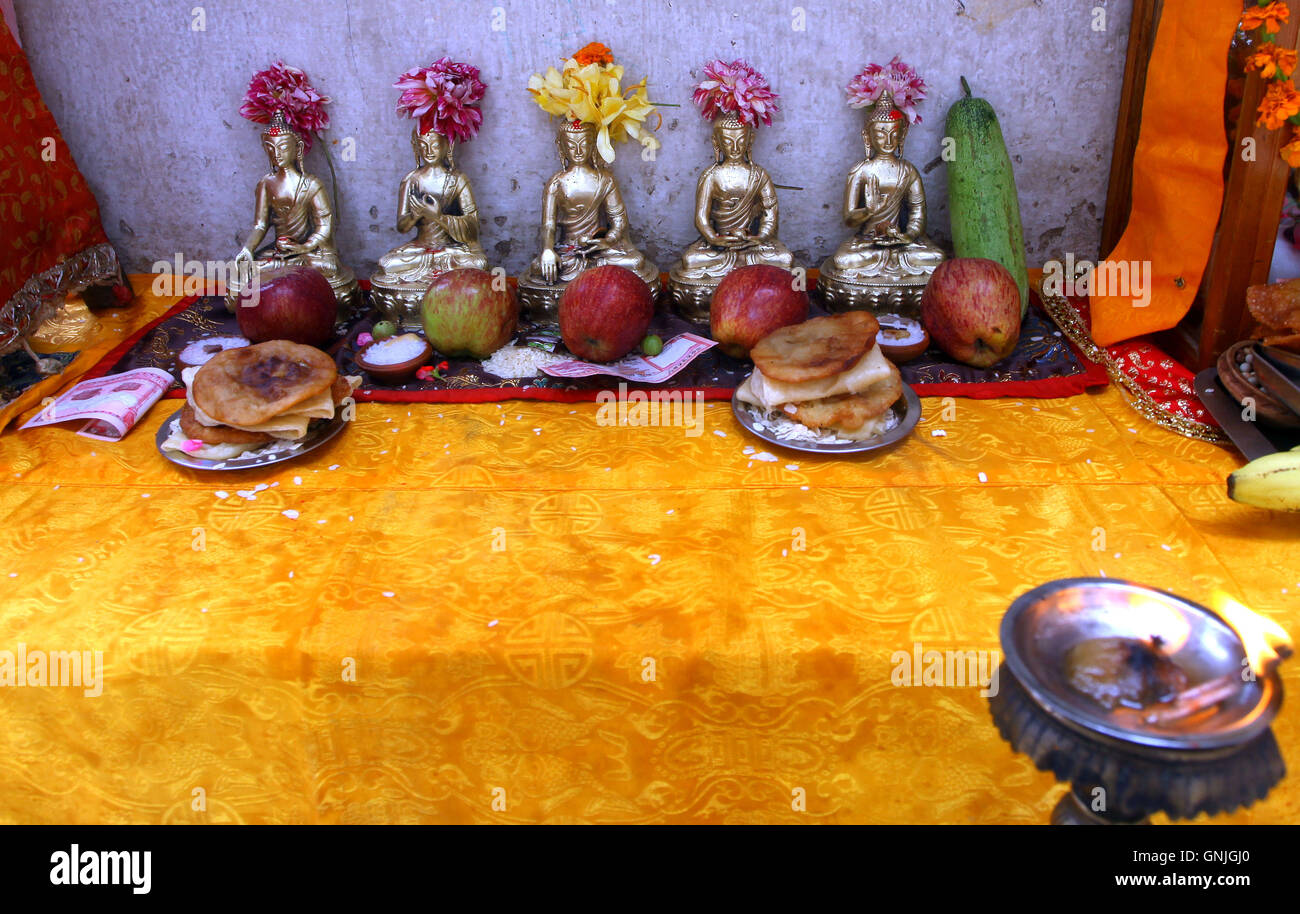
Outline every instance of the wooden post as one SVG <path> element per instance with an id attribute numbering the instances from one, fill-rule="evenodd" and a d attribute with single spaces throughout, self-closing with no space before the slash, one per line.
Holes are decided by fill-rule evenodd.
<path id="1" fill-rule="evenodd" d="M 1100 253 L 1104 257 L 1114 249 L 1127 226 L 1132 201 L 1133 161 L 1139 137 L 1148 66 L 1164 0 L 1134 0 L 1129 36 L 1125 74 L 1113 148 L 1107 198 L 1103 219 Z"/>

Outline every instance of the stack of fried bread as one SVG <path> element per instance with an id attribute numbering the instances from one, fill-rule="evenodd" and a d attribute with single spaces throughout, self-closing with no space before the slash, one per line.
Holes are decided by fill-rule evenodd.
<path id="1" fill-rule="evenodd" d="M 332 359 L 317 348 L 281 340 L 222 351 L 201 366 L 186 368 L 182 373 L 188 400 L 163 446 L 203 459 L 224 460 L 278 442 L 292 442 L 304 438 L 313 419 L 333 419 L 336 408 L 349 396 L 361 378 L 340 376 Z"/>
<path id="2" fill-rule="evenodd" d="M 897 422 L 891 407 L 903 394 L 903 384 L 897 368 L 884 356 L 876 341 L 880 326 L 874 316 L 867 312 L 853 311 L 838 315 L 816 318 L 777 330 L 760 341 L 750 352 L 756 370 L 737 390 L 737 398 L 770 413 L 778 413 L 811 429 L 849 440 L 866 440 L 885 432 Z"/>
<path id="3" fill-rule="evenodd" d="M 1259 324 L 1257 335 L 1261 337 L 1265 344 L 1300 353 L 1300 279 L 1292 279 L 1273 284 L 1252 286 L 1247 289 L 1246 298 L 1249 311 Z"/>

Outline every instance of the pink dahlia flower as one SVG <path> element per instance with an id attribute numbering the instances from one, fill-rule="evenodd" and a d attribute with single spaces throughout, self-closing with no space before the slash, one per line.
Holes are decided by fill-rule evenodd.
<path id="1" fill-rule="evenodd" d="M 268 124 L 276 111 L 283 111 L 287 123 L 303 138 L 305 150 L 310 150 L 313 134 L 318 134 L 329 127 L 329 116 L 323 107 L 331 101 L 329 97 L 323 96 L 313 87 L 302 70 L 277 61 L 268 68 L 254 74 L 239 111 L 242 116 L 256 123 Z"/>
<path id="2" fill-rule="evenodd" d="M 744 124 L 757 125 L 759 121 L 767 125 L 771 125 L 771 115 L 780 109 L 775 100 L 780 96 L 772 91 L 765 77 L 744 61 L 738 60 L 727 63 L 720 60 L 714 60 L 704 65 L 704 78 L 694 90 L 693 100 L 706 120 L 713 121 L 719 114 L 735 112 Z"/>
<path id="3" fill-rule="evenodd" d="M 896 56 L 887 65 L 869 64 L 846 85 L 849 106 L 857 108 L 869 107 L 879 100 L 883 90 L 890 91 L 896 107 L 906 115 L 910 123 L 920 123 L 921 119 L 915 103 L 925 99 L 928 87 L 913 68 Z"/>
<path id="4" fill-rule="evenodd" d="M 396 109 L 399 115 L 418 120 L 421 135 L 431 130 L 453 141 L 465 141 L 473 138 L 481 126 L 482 116 L 477 104 L 485 94 L 486 86 L 479 78 L 479 68 L 444 57 L 427 66 L 406 71 L 393 86 L 402 90 Z"/>

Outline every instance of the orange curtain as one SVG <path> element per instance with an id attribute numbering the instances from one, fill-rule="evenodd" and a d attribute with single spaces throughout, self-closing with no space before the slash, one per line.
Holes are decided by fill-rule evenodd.
<path id="1" fill-rule="evenodd" d="M 1228 148 L 1223 123 L 1223 102 L 1229 46 L 1242 12 L 1242 0 L 1197 0 L 1197 2 L 1165 2 L 1149 67 L 1138 146 L 1135 151 L 1131 216 L 1126 231 L 1108 261 L 1152 263 L 1151 300 L 1145 307 L 1135 307 L 1133 296 L 1094 296 L 1092 302 L 1093 332 L 1098 344 L 1107 345 L 1147 333 L 1172 328 L 1188 312 L 1202 280 L 1222 207 L 1224 163 Z"/>

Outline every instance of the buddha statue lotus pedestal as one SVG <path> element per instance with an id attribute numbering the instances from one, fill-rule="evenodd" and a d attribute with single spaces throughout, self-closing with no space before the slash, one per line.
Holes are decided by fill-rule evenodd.
<path id="1" fill-rule="evenodd" d="M 792 271 L 794 264 L 793 254 L 777 239 L 778 203 L 774 185 L 766 170 L 752 162 L 750 154 L 755 129 L 732 112 L 715 119 L 713 129 L 714 164 L 705 169 L 699 180 L 696 193 L 695 223 L 701 237 L 689 246 L 669 272 L 669 283 L 676 311 L 689 320 L 708 323 L 712 295 L 723 278 L 735 268 L 761 263 Z"/>
<path id="2" fill-rule="evenodd" d="M 255 223 L 236 259 L 236 270 L 227 285 L 226 305 L 233 313 L 241 293 L 264 269 L 292 265 L 305 265 L 320 271 L 329 282 L 338 302 L 338 313 L 341 320 L 362 304 L 360 291 L 353 272 L 340 263 L 334 240 L 334 218 L 329 195 L 321 181 L 303 169 L 304 138 L 288 125 L 283 113 L 277 110 L 261 139 L 272 170 L 257 183 Z M 257 250 L 269 231 L 274 235 L 274 243 L 262 250 Z"/>
<path id="3" fill-rule="evenodd" d="M 422 330 L 421 299 L 436 276 L 444 271 L 460 268 L 488 269 L 488 261 L 479 242 L 479 217 L 468 178 L 454 167 L 453 142 L 432 130 L 421 135 L 417 127 L 411 135 L 418 165 L 401 181 L 396 228 L 400 232 L 418 231 L 416 237 L 379 257 L 379 270 L 371 278 L 371 300 L 383 316 L 405 330 Z"/>
<path id="4" fill-rule="evenodd" d="M 882 92 L 868 119 L 862 135 L 868 156 L 850 172 L 845 186 L 844 219 L 858 231 L 821 264 L 817 287 L 829 311 L 864 309 L 879 313 L 896 313 L 919 319 L 920 299 L 932 273 L 947 256 L 926 235 L 926 197 L 920 174 L 916 167 L 901 156 L 908 126 L 907 117 L 895 108 L 888 90 Z"/>
<path id="5" fill-rule="evenodd" d="M 585 270 L 601 265 L 615 265 L 627 268 L 644 280 L 656 297 L 660 289 L 659 269 L 634 246 L 629 237 L 627 215 L 615 177 L 596 152 L 596 129 L 592 124 L 567 122 L 558 129 L 557 144 L 564 167 L 547 181 L 544 197 L 541 251 L 518 281 L 518 295 L 525 318 L 540 323 L 557 322 L 559 300 L 567 284 Z"/>

